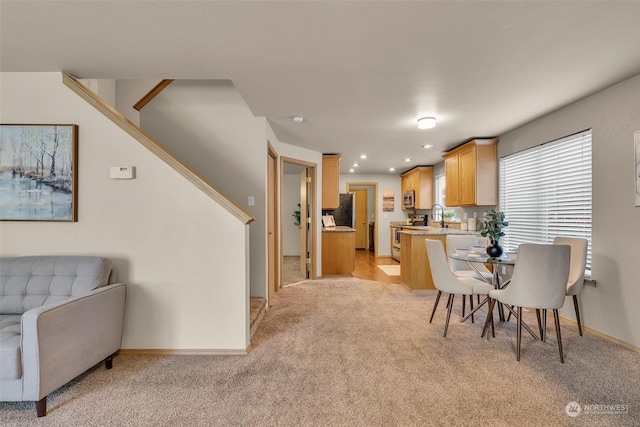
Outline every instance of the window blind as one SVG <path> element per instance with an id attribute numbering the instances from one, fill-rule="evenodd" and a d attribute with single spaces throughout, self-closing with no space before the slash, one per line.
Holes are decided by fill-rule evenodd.
<path id="1" fill-rule="evenodd" d="M 556 140 L 504 157 L 500 159 L 500 207 L 510 225 L 505 230 L 505 236 L 499 241 L 506 250 L 515 250 L 521 243 L 552 243 L 555 236 L 586 238 L 589 242 L 586 275 L 591 276 L 592 199 L 592 134 L 591 129 Z"/>

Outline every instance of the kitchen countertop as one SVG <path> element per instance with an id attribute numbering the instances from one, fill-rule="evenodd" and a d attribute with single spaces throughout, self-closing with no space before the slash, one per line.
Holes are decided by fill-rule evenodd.
<path id="1" fill-rule="evenodd" d="M 324 232 L 353 232 L 357 231 L 353 228 L 346 226 L 338 226 L 334 227 L 326 227 L 321 230 Z"/>
<path id="2" fill-rule="evenodd" d="M 409 226 L 404 226 L 400 233 L 409 235 L 413 236 L 432 235 L 448 235 L 452 234 L 467 235 L 479 235 L 480 233 L 476 231 L 462 231 L 458 229 L 452 228 L 448 228 L 432 227 L 424 229 L 410 229 Z"/>

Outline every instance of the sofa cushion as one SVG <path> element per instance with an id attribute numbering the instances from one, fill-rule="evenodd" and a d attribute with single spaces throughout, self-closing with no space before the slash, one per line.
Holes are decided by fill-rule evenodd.
<path id="1" fill-rule="evenodd" d="M 70 297 L 84 295 L 94 289 L 108 284 L 111 271 L 111 260 L 102 257 L 80 256 L 44 256 L 40 257 L 28 257 L 0 258 L 0 314 L 21 314 L 30 309 L 52 303 L 62 301 Z"/>
<path id="2" fill-rule="evenodd" d="M 0 380 L 17 379 L 22 378 L 20 341 L 21 327 L 21 315 L 0 315 Z"/>

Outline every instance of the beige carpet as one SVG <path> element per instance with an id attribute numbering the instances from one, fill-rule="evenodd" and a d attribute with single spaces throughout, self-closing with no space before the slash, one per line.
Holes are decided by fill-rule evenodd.
<path id="1" fill-rule="evenodd" d="M 524 335 L 522 361 L 515 362 L 514 322 L 496 325 L 496 338 L 488 341 L 479 338 L 481 324 L 459 323 L 459 300 L 454 305 L 454 315 L 447 338 L 443 338 L 444 306 L 439 307 L 433 324 L 427 323 L 435 294 L 415 296 L 402 286 L 349 278 L 306 282 L 279 290 L 255 335 L 253 352 L 245 356 L 117 356 L 112 371 L 98 366 L 49 397 L 49 416 L 38 421 L 33 403 L 0 403 L 0 425 L 90 426 L 640 426 L 640 355 L 588 334 L 582 339 L 569 324 L 562 328 L 567 363 L 560 364 L 552 324 L 547 343 L 536 342 Z M 629 405 L 625 415 L 603 414 L 604 405 Z M 575 419 L 567 415 L 565 408 L 572 400 L 581 405 L 582 411 Z"/>
<path id="2" fill-rule="evenodd" d="M 300 265 L 300 256 L 283 256 L 282 286 L 288 285 L 306 280 L 305 273 L 301 272 Z"/>
<path id="3" fill-rule="evenodd" d="M 377 265 L 377 267 L 383 271 L 383 272 L 389 276 L 400 276 L 400 265 L 395 264 L 397 265 Z"/>

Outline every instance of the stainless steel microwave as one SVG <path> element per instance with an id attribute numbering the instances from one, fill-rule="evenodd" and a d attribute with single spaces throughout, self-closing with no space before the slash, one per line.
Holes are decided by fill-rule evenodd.
<path id="1" fill-rule="evenodd" d="M 411 190 L 404 193 L 403 203 L 403 207 L 406 209 L 414 209 L 415 207 L 415 191 Z"/>

